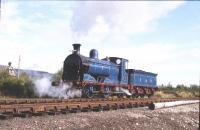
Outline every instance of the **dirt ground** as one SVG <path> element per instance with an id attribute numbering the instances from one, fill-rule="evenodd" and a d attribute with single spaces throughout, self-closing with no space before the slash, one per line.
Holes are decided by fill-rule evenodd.
<path id="1" fill-rule="evenodd" d="M 97 112 L 74 113 L 55 115 L 57 116 L 51 116 L 49 115 L 40 117 L 20 118 L 15 118 L 7 120 L 0 120 L 0 130 L 58 130 L 86 130 L 90 129 L 95 130 L 199 130 L 199 104 L 191 104 L 193 105 L 188 105 L 162 109 L 156 110 L 150 110 L 147 108 L 138 108 L 126 109 L 107 111 Z"/>

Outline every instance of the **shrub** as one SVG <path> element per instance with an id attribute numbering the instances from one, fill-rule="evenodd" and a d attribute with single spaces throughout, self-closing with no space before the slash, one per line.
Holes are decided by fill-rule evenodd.
<path id="1" fill-rule="evenodd" d="M 3 96 L 26 97 L 34 97 L 33 83 L 27 74 L 23 73 L 20 76 L 18 80 L 16 77 L 12 76 L 9 75 L 7 71 L 1 71 L 0 74 L 0 94 Z"/>

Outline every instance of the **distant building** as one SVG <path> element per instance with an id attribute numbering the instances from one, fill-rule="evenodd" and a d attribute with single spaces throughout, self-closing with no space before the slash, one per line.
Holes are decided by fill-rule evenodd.
<path id="1" fill-rule="evenodd" d="M 9 62 L 7 68 L 7 72 L 8 70 L 9 75 L 14 76 L 16 76 L 16 74 L 15 70 L 12 66 L 11 62 Z"/>

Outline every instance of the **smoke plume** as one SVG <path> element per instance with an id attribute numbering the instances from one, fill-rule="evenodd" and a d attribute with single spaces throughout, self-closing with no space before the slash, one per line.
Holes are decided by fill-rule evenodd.
<path id="1" fill-rule="evenodd" d="M 112 17 L 109 17 L 114 14 L 115 14 L 116 10 L 116 7 L 112 5 L 115 3 L 107 2 L 79 2 L 73 9 L 73 15 L 72 20 L 71 27 L 73 31 L 78 33 L 81 34 L 86 35 L 91 28 L 91 27 L 95 26 L 96 22 L 97 22 L 96 19 L 100 16 L 102 16 L 107 22 L 112 23 Z"/>
<path id="2" fill-rule="evenodd" d="M 51 82 L 49 78 L 44 78 L 37 80 L 33 83 L 35 83 L 35 93 L 38 94 L 39 97 L 47 96 L 60 98 L 69 99 L 67 98 L 81 97 L 81 90 L 74 89 L 73 86 L 70 86 L 66 84 L 57 86 L 53 86 L 52 87 Z"/>
<path id="3" fill-rule="evenodd" d="M 127 34 L 145 32 L 150 29 L 149 25 L 152 21 L 156 20 L 165 15 L 169 12 L 175 9 L 179 6 L 183 4 L 185 2 L 168 2 L 166 1 L 162 2 L 134 1 L 123 2 L 119 1 L 90 1 L 84 2 L 86 1 L 82 2 L 79 2 L 74 5 L 72 9 L 72 17 L 71 26 L 72 32 L 74 32 L 76 36 L 73 37 L 82 37 L 90 35 L 92 36 L 97 32 L 102 32 L 101 34 L 97 33 L 99 37 L 99 35 L 103 35 L 104 33 L 109 34 L 111 33 L 114 34 L 118 31 L 122 36 L 122 33 Z"/>

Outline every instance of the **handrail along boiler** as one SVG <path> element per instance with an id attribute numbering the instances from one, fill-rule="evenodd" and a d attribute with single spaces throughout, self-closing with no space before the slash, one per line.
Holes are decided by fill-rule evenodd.
<path id="1" fill-rule="evenodd" d="M 126 95 L 136 97 L 150 96 L 154 94 L 154 92 L 157 88 L 156 78 L 157 74 L 141 70 L 131 69 L 126 68 L 128 60 L 123 58 L 117 57 L 107 57 L 103 59 L 98 59 L 98 52 L 96 49 L 92 49 L 89 54 L 89 58 L 80 54 L 80 48 L 81 44 L 73 44 L 73 53 L 68 56 L 67 57 L 64 62 L 62 80 L 66 83 L 71 84 L 72 86 L 82 90 L 82 95 L 90 98 L 95 95 L 100 96 L 107 97 L 111 95 L 123 96 Z"/>

